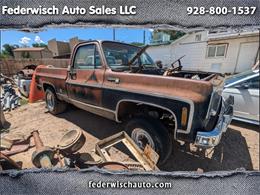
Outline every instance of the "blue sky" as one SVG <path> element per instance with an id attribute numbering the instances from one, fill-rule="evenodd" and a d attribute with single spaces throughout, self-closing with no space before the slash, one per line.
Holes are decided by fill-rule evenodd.
<path id="1" fill-rule="evenodd" d="M 1 46 L 7 43 L 10 44 L 17 44 L 22 46 L 22 43 L 26 43 L 27 46 L 31 46 L 34 42 L 43 42 L 47 44 L 48 40 L 55 38 L 60 41 L 67 41 L 71 38 L 76 36 L 80 39 L 86 40 L 90 39 L 107 40 L 113 40 L 113 28 L 74 28 L 64 27 L 62 28 L 47 28 L 42 31 L 36 33 L 30 32 L 31 33 L 13 30 L 2 30 L 2 41 Z M 143 33 L 145 30 L 146 36 L 146 43 L 150 43 L 151 31 L 148 29 L 144 29 L 122 28 L 115 28 L 115 36 L 117 41 L 122 41 L 127 43 L 134 42 L 143 42 Z"/>

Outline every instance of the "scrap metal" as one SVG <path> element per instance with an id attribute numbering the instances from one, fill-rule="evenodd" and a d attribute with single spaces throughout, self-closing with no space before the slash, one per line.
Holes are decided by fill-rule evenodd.
<path id="1" fill-rule="evenodd" d="M 11 140 L 9 140 L 5 138 L 0 135 L 0 149 L 10 149 L 12 147 L 13 143 L 13 141 Z"/>
<path id="2" fill-rule="evenodd" d="M 50 147 L 44 146 L 42 141 L 39 135 L 39 133 L 36 129 L 36 131 L 33 131 L 32 134 L 36 148 L 36 151 L 33 152 L 32 157 L 32 163 L 38 168 L 51 168 L 52 166 L 52 161 L 54 156 L 54 152 Z"/>
<path id="3" fill-rule="evenodd" d="M 11 150 L 5 150 L 1 151 L 1 153 L 7 156 L 9 156 L 13 155 L 27 151 L 30 147 L 30 144 L 20 144 L 18 145 L 14 145 L 9 149 Z"/>
<path id="4" fill-rule="evenodd" d="M 2 170 L 3 168 L 4 161 L 6 164 L 7 162 L 8 168 L 9 166 L 16 169 L 21 169 L 21 166 L 13 160 L 7 156 L 3 154 L 0 152 L 0 165 Z"/>
<path id="5" fill-rule="evenodd" d="M 64 135 L 63 136 L 60 141 L 57 147 L 61 152 L 67 154 L 71 154 L 77 152 L 85 143 L 86 139 L 82 131 L 80 130 L 70 130 Z"/>
<path id="6" fill-rule="evenodd" d="M 5 110 L 11 111 L 11 109 L 15 109 L 16 107 L 20 106 L 20 96 L 16 94 L 16 93 L 15 89 L 14 89 L 12 84 L 3 84 L 1 85 L 2 89 L 0 95 L 1 105 L 3 109 L 3 111 L 7 111 Z"/>
<path id="7" fill-rule="evenodd" d="M 125 131 L 121 132 L 106 138 L 100 141 L 96 144 L 96 152 L 102 157 L 104 162 L 113 161 L 107 151 L 107 149 L 121 142 L 125 145 L 139 163 L 143 168 L 144 170 L 148 171 L 159 170 L 154 161 L 156 161 L 157 160 L 152 160 L 151 161 L 152 157 L 146 155 L 150 152 L 148 152 L 144 153 L 134 142 L 127 134 Z"/>
<path id="8" fill-rule="evenodd" d="M 0 131 L 3 127 L 4 128 L 6 122 L 5 118 L 1 104 L 0 105 Z"/>

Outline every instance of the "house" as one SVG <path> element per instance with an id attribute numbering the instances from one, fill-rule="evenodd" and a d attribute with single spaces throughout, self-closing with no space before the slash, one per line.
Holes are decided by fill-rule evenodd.
<path id="1" fill-rule="evenodd" d="M 153 32 L 152 39 L 152 43 L 161 43 L 170 42 L 170 35 L 166 33 L 162 32 Z"/>
<path id="2" fill-rule="evenodd" d="M 52 39 L 48 41 L 48 48 L 53 54 L 53 58 L 69 58 L 74 47 L 77 44 L 84 41 L 85 40 L 82 40 L 77 37 L 72 37 L 74 38 L 69 39 L 69 42 L 61 41 L 57 41 L 56 39 Z"/>
<path id="3" fill-rule="evenodd" d="M 163 44 L 159 45 L 155 45 L 148 48 L 147 51 L 155 61 L 161 60 L 164 65 L 168 66 L 182 56 L 185 55 L 181 60 L 183 69 L 188 70 L 193 70 L 226 73 L 232 73 L 241 72 L 250 69 L 259 59 L 259 31 L 245 31 L 241 32 L 227 31 L 217 32 L 209 31 L 201 31 L 199 32 L 189 33 L 167 45 Z"/>
<path id="4" fill-rule="evenodd" d="M 70 51 L 72 52 L 76 44 L 77 45 L 79 43 L 85 41 L 83 40 L 82 40 L 77 37 L 72 37 L 74 38 L 69 39 Z"/>
<path id="5" fill-rule="evenodd" d="M 14 55 L 15 59 L 31 58 L 36 59 L 48 58 L 52 58 L 52 52 L 45 47 L 27 47 L 25 48 L 18 48 L 13 50 Z"/>
<path id="6" fill-rule="evenodd" d="M 60 41 L 55 40 L 57 39 L 52 39 L 48 41 L 48 48 L 52 53 L 54 58 L 62 58 L 64 56 L 70 55 L 71 51 L 70 50 L 70 46 L 68 42 Z"/>

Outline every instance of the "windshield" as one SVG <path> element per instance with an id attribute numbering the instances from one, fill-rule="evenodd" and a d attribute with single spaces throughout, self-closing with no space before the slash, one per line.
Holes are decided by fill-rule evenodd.
<path id="1" fill-rule="evenodd" d="M 126 69 L 128 70 L 130 66 L 128 65 L 129 61 L 133 59 L 133 58 L 138 52 L 141 48 L 134 46 L 125 44 L 110 42 L 103 42 L 102 47 L 103 45 L 103 50 L 108 64 L 111 69 L 121 69 L 125 70 Z M 140 57 L 135 60 L 131 65 L 133 67 L 137 67 L 142 64 L 144 68 L 155 68 L 156 66 L 151 58 L 146 52 L 142 53 Z"/>
<path id="2" fill-rule="evenodd" d="M 226 79 L 225 82 L 226 86 L 228 84 L 230 84 L 234 82 L 239 81 L 239 80 L 255 74 L 258 72 L 256 71 L 249 70 L 244 72 L 243 72 L 232 76 Z"/>

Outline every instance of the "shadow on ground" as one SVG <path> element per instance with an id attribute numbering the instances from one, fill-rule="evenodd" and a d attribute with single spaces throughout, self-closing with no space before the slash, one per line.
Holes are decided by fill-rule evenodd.
<path id="1" fill-rule="evenodd" d="M 211 158 L 204 157 L 196 152 L 191 152 L 184 147 L 179 145 L 178 143 L 174 143 L 174 150 L 172 154 L 167 162 L 164 166 L 159 168 L 165 171 L 197 171 L 199 167 L 205 171 L 233 170 L 239 168 L 244 168 L 247 170 L 253 170 L 253 166 L 251 160 L 247 144 L 245 139 L 239 131 L 229 128 L 222 138 L 221 142 L 214 150 Z M 99 139 L 103 139 L 111 135 L 123 130 L 123 125 L 118 124 L 114 122 L 103 118 L 82 110 L 72 107 L 65 113 L 58 115 L 58 116 L 67 120 L 75 124 L 90 134 L 94 136 Z M 249 127 L 246 125 L 249 129 L 256 130 L 257 128 L 253 125 Z M 234 125 L 245 125 L 236 121 Z"/>

